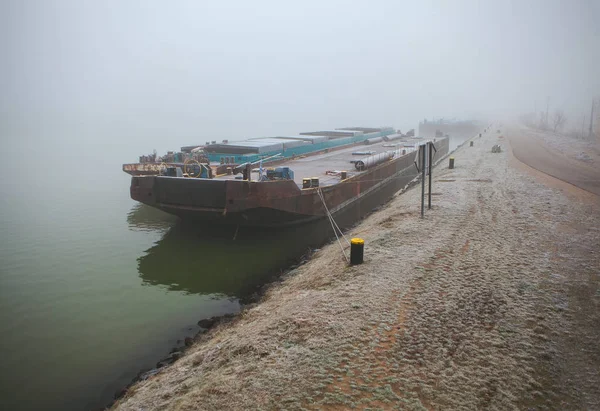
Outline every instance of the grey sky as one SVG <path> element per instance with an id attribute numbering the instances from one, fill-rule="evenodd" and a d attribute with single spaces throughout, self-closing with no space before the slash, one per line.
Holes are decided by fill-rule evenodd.
<path id="1" fill-rule="evenodd" d="M 210 139 L 253 137 L 348 125 L 390 125 L 404 129 L 417 126 L 419 119 L 444 116 L 510 115 L 545 105 L 546 96 L 551 96 L 551 108 L 560 107 L 579 116 L 600 91 L 600 9 L 597 1 L 374 1 L 362 2 L 305 0 L 300 2 L 268 1 L 4 1 L 0 3 L 1 98 L 0 129 L 3 141 L 19 139 L 17 146 L 25 142 L 65 148 L 71 145 L 104 151 L 118 144 L 127 156 L 156 149 L 164 150 Z"/>

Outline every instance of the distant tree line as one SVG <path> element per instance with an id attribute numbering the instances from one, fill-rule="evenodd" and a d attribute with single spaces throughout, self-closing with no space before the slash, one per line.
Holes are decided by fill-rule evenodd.
<path id="1" fill-rule="evenodd" d="M 564 127 L 567 122 L 567 118 L 563 110 L 557 109 L 549 118 L 550 114 L 546 112 L 541 112 L 537 116 L 536 113 L 528 113 L 521 116 L 521 122 L 529 127 L 534 128 L 541 130 L 551 130 L 555 132 L 561 131 Z"/>
<path id="2" fill-rule="evenodd" d="M 549 109 L 549 98 L 548 98 L 545 111 L 525 113 L 520 118 L 522 123 L 531 128 L 558 133 L 562 133 L 568 121 L 566 114 L 562 109 L 556 109 L 551 113 Z M 591 112 L 584 113 L 581 118 L 581 122 L 577 120 L 571 124 L 571 130 L 564 133 L 572 137 L 590 139 L 597 138 L 600 142 L 600 98 L 592 100 Z"/>

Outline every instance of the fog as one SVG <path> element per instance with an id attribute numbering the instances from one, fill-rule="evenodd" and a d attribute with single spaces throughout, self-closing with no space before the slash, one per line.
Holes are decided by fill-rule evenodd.
<path id="1" fill-rule="evenodd" d="M 293 3 L 277 1 L 204 2 L 196 1 L 4 1 L 0 3 L 0 88 L 0 131 L 4 153 L 11 157 L 25 152 L 75 154 L 111 160 L 115 163 L 136 161 L 138 155 L 213 140 L 297 133 L 302 131 L 355 125 L 368 126 L 390 125 L 401 129 L 416 128 L 422 118 L 502 118 L 545 108 L 548 96 L 551 110 L 559 107 L 572 116 L 588 112 L 591 99 L 600 94 L 600 7 L 597 1 L 409 1 L 305 1 Z"/>

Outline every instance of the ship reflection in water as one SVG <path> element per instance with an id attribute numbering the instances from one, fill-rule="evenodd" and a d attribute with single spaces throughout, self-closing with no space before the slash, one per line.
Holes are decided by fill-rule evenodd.
<path id="1" fill-rule="evenodd" d="M 144 205 L 137 205 L 128 216 L 130 229 L 163 232 L 163 236 L 137 260 L 139 274 L 145 284 L 165 287 L 171 291 L 211 295 L 218 299 L 224 296 L 243 299 L 250 296 L 261 286 L 290 265 L 322 240 L 324 233 L 322 224 L 274 231 L 260 231 L 240 228 L 236 236 L 235 227 L 209 227 L 189 224 L 160 211 Z"/>
<path id="2" fill-rule="evenodd" d="M 138 231 L 156 231 L 158 232 L 167 230 L 177 223 L 178 219 L 174 216 L 163 212 L 155 208 L 137 203 L 131 209 L 127 216 L 127 222 L 131 230 Z"/>

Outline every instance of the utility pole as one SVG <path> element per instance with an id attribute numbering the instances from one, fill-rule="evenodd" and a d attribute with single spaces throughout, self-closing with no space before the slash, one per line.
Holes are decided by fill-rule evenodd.
<path id="1" fill-rule="evenodd" d="M 548 95 L 547 100 L 547 104 L 545 120 L 545 125 L 547 128 L 549 124 L 548 119 L 549 121 L 549 104 L 550 98 Z"/>
<path id="2" fill-rule="evenodd" d="M 592 99 L 591 114 L 590 118 L 589 135 L 588 137 L 591 139 L 593 134 L 593 129 L 594 111 L 594 105 L 595 101 L 596 100 Z"/>
<path id="3" fill-rule="evenodd" d="M 585 122 L 586 117 L 585 119 L 585 113 L 583 116 L 581 133 L 581 137 L 583 140 L 584 136 Z"/>

